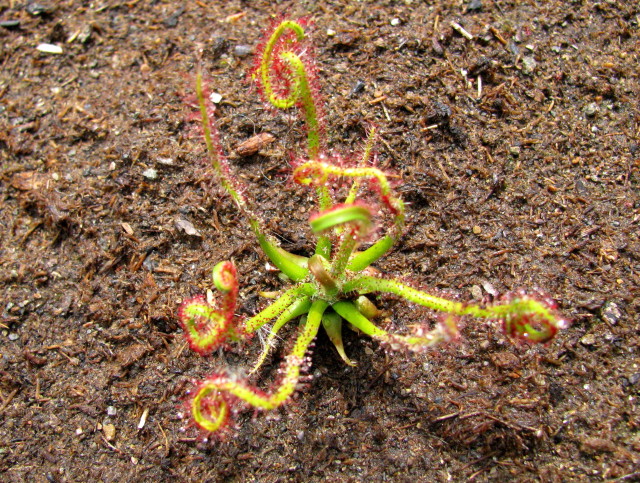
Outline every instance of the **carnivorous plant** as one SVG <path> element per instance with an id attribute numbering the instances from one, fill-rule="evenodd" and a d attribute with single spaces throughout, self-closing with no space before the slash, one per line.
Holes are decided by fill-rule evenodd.
<path id="1" fill-rule="evenodd" d="M 212 374 L 193 391 L 190 407 L 194 421 L 207 432 L 215 432 L 224 427 L 235 410 L 248 406 L 262 410 L 271 410 L 285 403 L 296 390 L 309 348 L 322 325 L 345 363 L 354 364 L 345 353 L 342 340 L 342 327 L 344 322 L 394 349 L 422 350 L 458 336 L 458 320 L 466 316 L 495 325 L 509 337 L 540 343 L 547 342 L 568 323 L 559 315 L 554 301 L 535 293 L 518 292 L 486 304 L 458 302 L 430 294 L 394 279 L 387 279 L 371 268 L 372 264 L 390 251 L 402 234 L 405 220 L 405 204 L 394 192 L 386 174 L 374 166 L 373 148 L 377 134 L 375 128 L 369 131 L 359 162 L 353 167 L 339 161 L 339 155 L 326 155 L 310 46 L 301 21 L 282 20 L 266 36 L 258 52 L 253 77 L 266 101 L 277 109 L 299 108 L 303 116 L 307 132 L 306 155 L 293 170 L 293 181 L 316 190 L 319 208 L 308 220 L 317 237 L 315 252 L 306 257 L 290 253 L 266 232 L 263 222 L 246 196 L 244 186 L 234 177 L 219 145 L 213 119 L 213 105 L 206 94 L 201 71 L 197 73 L 196 92 L 207 151 L 216 178 L 243 215 L 266 256 L 292 284 L 280 292 L 268 306 L 252 317 L 242 321 L 234 317 L 238 294 L 238 278 L 233 261 L 222 261 L 213 267 L 213 281 L 220 298 L 214 302 L 201 295 L 185 300 L 179 308 L 179 318 L 191 348 L 204 356 L 228 341 L 239 341 L 273 321 L 261 354 L 251 372 L 256 371 L 265 360 L 283 326 L 294 320 L 300 321 L 295 340 L 283 363 L 279 378 L 270 390 L 264 391 L 225 371 Z M 392 294 L 442 314 L 434 328 L 424 327 L 409 335 L 391 334 L 373 322 L 379 311 L 367 295 L 374 293 Z M 336 200 L 335 183 L 348 180 L 351 186 L 342 200 Z M 382 221 L 382 236 L 371 240 L 375 220 Z"/>

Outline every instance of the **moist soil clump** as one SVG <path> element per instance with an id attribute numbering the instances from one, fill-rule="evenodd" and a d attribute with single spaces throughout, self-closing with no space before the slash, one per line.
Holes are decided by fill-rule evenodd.
<path id="1" fill-rule="evenodd" d="M 0 1 L 0 473 L 2 481 L 384 481 L 631 481 L 640 477 L 640 439 L 638 435 L 640 239 L 638 74 L 640 9 L 631 2 L 391 2 L 184 2 L 17 2 Z M 289 251 L 307 255 L 314 249 L 309 226 L 310 191 L 290 183 L 291 165 L 303 151 L 305 133 L 300 118 L 267 109 L 247 79 L 253 51 L 269 19 L 277 13 L 309 18 L 324 106 L 324 124 L 332 152 L 358 153 L 370 122 L 379 127 L 378 166 L 397 177 L 397 190 L 408 204 L 407 230 L 395 250 L 375 265 L 385 274 L 468 302 L 536 286 L 554 298 L 573 324 L 546 347 L 517 345 L 468 320 L 461 340 L 423 353 L 393 352 L 361 335 L 347 331 L 345 349 L 358 366 L 345 366 L 324 334 L 316 340 L 308 381 L 282 409 L 269 413 L 239 412 L 236 427 L 222 437 L 205 438 L 190 422 L 183 401 L 195 381 L 224 366 L 242 375 L 261 353 L 259 337 L 204 358 L 189 351 L 175 317 L 179 301 L 212 288 L 209 271 L 219 261 L 233 258 L 238 268 L 242 298 L 238 316 L 252 315 L 267 302 L 258 293 L 283 288 L 230 199 L 215 184 L 187 99 L 193 96 L 198 47 L 210 89 L 221 96 L 216 115 L 222 145 L 270 230 Z M 434 314 L 388 295 L 375 300 L 389 315 L 391 329 L 408 332 L 415 320 L 434 321 Z M 283 342 L 253 382 L 268 389 L 287 350 Z M 253 153 L 235 149 L 260 132 L 274 137 Z"/>

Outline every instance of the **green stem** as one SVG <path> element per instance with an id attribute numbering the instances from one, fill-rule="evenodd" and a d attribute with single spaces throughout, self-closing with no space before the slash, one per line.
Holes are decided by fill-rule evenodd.
<path id="1" fill-rule="evenodd" d="M 439 326 L 433 330 L 416 335 L 404 336 L 403 335 L 391 334 L 377 327 L 363 315 L 361 314 L 352 302 L 346 301 L 342 301 L 332 305 L 333 310 L 359 330 L 375 339 L 393 344 L 399 344 L 415 350 L 433 346 L 449 338 L 449 334 L 445 327 Z"/>
<path id="2" fill-rule="evenodd" d="M 363 295 L 372 292 L 381 292 L 392 293 L 408 300 L 436 311 L 458 316 L 470 315 L 477 318 L 502 322 L 502 331 L 510 336 L 519 338 L 533 342 L 544 343 L 554 337 L 558 330 L 568 325 L 567 321 L 557 315 L 554 304 L 546 300 L 541 300 L 523 293 L 513 296 L 504 302 L 493 305 L 483 306 L 475 304 L 465 304 L 434 296 L 394 280 L 388 280 L 375 277 L 365 276 L 346 282 L 341 289 L 346 293 L 353 291 Z M 451 320 L 447 320 L 446 326 L 451 326 Z"/>
<path id="3" fill-rule="evenodd" d="M 344 278 L 345 271 L 351 255 L 356 248 L 359 242 L 357 233 L 359 228 L 350 227 L 343 233 L 341 242 L 331 264 L 331 275 L 336 279 L 340 280 Z"/>
<path id="4" fill-rule="evenodd" d="M 272 327 L 267 338 L 264 343 L 264 348 L 258 360 L 250 372 L 251 375 L 256 372 L 263 363 L 270 351 L 274 340 L 278 332 L 285 324 L 291 320 L 308 312 L 311 305 L 309 297 L 305 296 L 296 300 L 277 318 Z"/>
<path id="5" fill-rule="evenodd" d="M 212 122 L 208 113 L 202 83 L 202 74 L 199 70 L 196 77 L 196 94 L 198 99 L 205 142 L 211 163 L 215 173 L 224 189 L 232 198 L 240 210 L 248 219 L 251 227 L 265 253 L 278 269 L 294 281 L 299 281 L 305 278 L 308 272 L 306 268 L 307 259 L 291 254 L 278 246 L 277 242 L 265 234 L 260 218 L 253 212 L 240 190 L 237 183 L 230 175 L 228 166 L 225 159 L 221 155 L 217 147 L 212 128 Z"/>
<path id="6" fill-rule="evenodd" d="M 315 254 L 323 256 L 326 259 L 330 259 L 331 255 L 332 247 L 331 239 L 325 235 L 319 235 L 318 238 L 315 250 Z"/>
<path id="7" fill-rule="evenodd" d="M 355 272 L 361 271 L 389 251 L 402 234 L 405 218 L 405 209 L 403 201 L 393 195 L 389 181 L 383 172 L 375 167 L 344 168 L 323 162 L 309 161 L 297 167 L 294 173 L 294 179 L 298 184 L 308 185 L 325 186 L 329 176 L 339 176 L 350 177 L 356 180 L 363 178 L 374 178 L 378 183 L 380 197 L 385 206 L 391 211 L 394 217 L 391 232 L 368 249 L 354 256 L 348 265 L 348 269 Z"/>
<path id="8" fill-rule="evenodd" d="M 446 299 L 434 296 L 394 280 L 390 280 L 369 276 L 363 276 L 345 283 L 343 287 L 344 292 L 349 292 L 354 291 L 362 295 L 373 292 L 382 292 L 391 293 L 402 297 L 410 301 L 437 311 L 458 315 L 471 314 L 480 317 L 486 317 L 490 316 L 489 312 L 472 305 L 466 305 Z"/>
<path id="9" fill-rule="evenodd" d="M 347 269 L 356 273 L 362 271 L 387 253 L 393 246 L 396 240 L 397 239 L 389 235 L 386 235 L 367 249 L 354 255 L 348 264 Z"/>
<path id="10" fill-rule="evenodd" d="M 228 166 L 226 160 L 222 156 L 215 141 L 212 126 L 212 121 L 209 116 L 203 88 L 202 74 L 199 68 L 196 75 L 196 95 L 198 100 L 201 116 L 201 123 L 207 150 L 213 169 L 225 191 L 231 196 L 242 213 L 246 214 L 250 220 L 254 220 L 257 224 L 259 222 L 258 217 L 252 213 L 240 191 L 231 177 L 228 172 Z"/>
<path id="11" fill-rule="evenodd" d="M 273 318 L 278 316 L 297 300 L 305 297 L 310 297 L 314 295 L 317 290 L 312 283 L 303 283 L 292 288 L 281 294 L 275 302 L 251 318 L 244 322 L 243 330 L 247 333 L 253 333 Z"/>
<path id="12" fill-rule="evenodd" d="M 317 254 L 310 257 L 308 267 L 309 265 L 309 270 L 318 284 L 322 287 L 323 295 L 325 298 L 334 299 L 340 290 L 336 280 L 331 273 L 331 267 L 328 261 L 323 257 Z"/>
<path id="13" fill-rule="evenodd" d="M 308 258 L 290 253 L 279 246 L 274 242 L 270 240 L 268 236 L 263 233 L 259 224 L 254 220 L 250 220 L 250 224 L 256 236 L 261 247 L 264 252 L 277 268 L 294 281 L 301 281 L 307 276 L 308 272 L 307 264 Z"/>
<path id="14" fill-rule="evenodd" d="M 343 278 L 346 267 L 353 252 L 356 248 L 361 238 L 366 235 L 370 228 L 372 215 L 370 209 L 362 205 L 350 204 L 339 204 L 328 210 L 318 213 L 310 218 L 310 224 L 314 233 L 325 232 L 334 229 L 336 230 L 346 225 L 346 229 L 342 234 L 341 242 L 336 252 L 332 262 L 331 275 L 333 279 L 339 279 Z"/>

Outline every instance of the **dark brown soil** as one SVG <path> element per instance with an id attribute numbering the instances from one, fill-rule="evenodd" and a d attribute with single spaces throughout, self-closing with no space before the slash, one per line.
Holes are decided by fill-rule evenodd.
<path id="1" fill-rule="evenodd" d="M 456 1 L 208 2 L 3 0 L 0 4 L 0 162 L 0 479 L 4 481 L 439 481 L 637 481 L 640 476 L 639 358 L 640 216 L 639 177 L 639 8 L 627 1 Z M 226 152 L 258 132 L 271 132 L 277 140 L 256 155 L 231 161 L 285 248 L 307 254 L 313 240 L 308 231 L 309 192 L 288 182 L 292 153 L 300 153 L 304 136 L 299 118 L 267 110 L 245 79 L 252 57 L 242 55 L 256 44 L 269 17 L 276 12 L 311 17 L 330 148 L 346 154 L 360 148 L 368 121 L 380 126 L 379 158 L 383 168 L 402 177 L 401 194 L 410 205 L 406 235 L 395 251 L 376 265 L 383 272 L 464 300 L 523 287 L 539 287 L 554 297 L 574 324 L 547 347 L 515 345 L 468 320 L 462 341 L 422 354 L 389 352 L 365 337 L 347 333 L 347 351 L 359 366 L 345 367 L 324 334 L 318 339 L 313 356 L 312 379 L 282 410 L 269 414 L 240 413 L 236 429 L 222 441 L 202 441 L 180 406 L 193 382 L 221 365 L 246 371 L 260 351 L 259 340 L 204 359 L 189 351 L 174 316 L 180 299 L 211 287 L 210 269 L 217 261 L 234 258 L 241 277 L 243 313 L 253 313 L 263 302 L 257 292 L 282 287 L 231 203 L 214 185 L 184 99 L 192 93 L 196 46 L 203 45 L 211 89 L 222 95 L 217 121 Z M 380 299 L 398 331 L 431 315 L 390 296 Z M 267 387 L 284 353 L 277 350 L 256 383 Z M 62 46 L 61 56 L 36 50 L 42 42 Z M 473 36 L 470 40 L 451 26 L 454 21 Z M 185 220 L 201 235 L 185 233 Z"/>

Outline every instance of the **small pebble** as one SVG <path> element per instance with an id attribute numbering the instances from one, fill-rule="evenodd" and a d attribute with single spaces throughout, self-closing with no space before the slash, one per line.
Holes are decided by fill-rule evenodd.
<path id="1" fill-rule="evenodd" d="M 27 12 L 33 16 L 46 15 L 52 14 L 54 10 L 52 7 L 34 2 L 28 2 L 26 9 Z"/>
<path id="2" fill-rule="evenodd" d="M 331 29 L 327 29 L 326 34 L 326 35 L 330 37 L 334 37 L 336 35 L 336 31 Z"/>
<path id="3" fill-rule="evenodd" d="M 400 19 L 396 18 L 393 18 L 390 22 L 390 23 L 392 26 L 396 26 L 400 24 Z"/>
<path id="4" fill-rule="evenodd" d="M 144 177 L 148 179 L 153 180 L 157 179 L 158 175 L 158 174 L 157 170 L 153 168 L 149 168 L 142 173 Z"/>
<path id="5" fill-rule="evenodd" d="M 103 425 L 103 429 L 104 435 L 107 441 L 112 441 L 115 439 L 115 435 L 116 431 L 115 426 L 112 424 L 108 423 Z"/>
<path id="6" fill-rule="evenodd" d="M 349 95 L 352 96 L 361 92 L 365 89 L 366 86 L 364 82 L 360 80 L 358 80 L 352 89 Z"/>
<path id="7" fill-rule="evenodd" d="M 112 406 L 108 406 L 106 411 L 108 416 L 114 416 L 118 413 L 117 412 L 116 408 Z"/>
<path id="8" fill-rule="evenodd" d="M 536 69 L 537 65 L 536 61 L 533 57 L 529 56 L 524 56 L 522 60 L 522 72 L 526 75 L 530 75 L 534 73 Z"/>
<path id="9" fill-rule="evenodd" d="M 0 27 L 3 27 L 8 29 L 15 28 L 20 26 L 20 21 L 18 20 L 2 20 L 4 21 L 0 21 Z"/>
<path id="10" fill-rule="evenodd" d="M 480 226 L 476 225 L 474 225 L 472 230 L 474 234 L 478 235 L 482 233 L 482 230 Z"/>
<path id="11" fill-rule="evenodd" d="M 178 218 L 174 223 L 177 229 L 183 231 L 188 235 L 192 236 L 201 237 L 201 234 L 189 220 L 182 218 Z"/>
<path id="12" fill-rule="evenodd" d="M 594 117 L 597 113 L 599 110 L 598 106 L 595 102 L 589 104 L 584 108 L 584 112 L 587 117 Z"/>
<path id="13" fill-rule="evenodd" d="M 163 21 L 163 23 L 166 27 L 171 28 L 176 27 L 178 23 L 179 17 L 184 13 L 185 9 L 184 7 L 180 7 L 180 8 Z"/>
<path id="14" fill-rule="evenodd" d="M 480 0 L 471 0 L 468 6 L 467 7 L 467 12 L 479 11 L 482 10 L 482 1 Z"/>
<path id="15" fill-rule="evenodd" d="M 215 104 L 218 104 L 222 99 L 222 95 L 218 93 L 214 92 L 212 92 L 209 96 L 210 101 Z"/>
<path id="16" fill-rule="evenodd" d="M 249 55 L 253 52 L 253 48 L 249 45 L 239 44 L 234 47 L 234 55 L 238 57 L 244 57 Z"/>
<path id="17" fill-rule="evenodd" d="M 89 25 L 85 25 L 85 26 L 79 34 L 78 36 L 78 40 L 83 44 L 85 44 L 90 40 L 93 28 L 92 25 L 88 24 Z"/>
<path id="18" fill-rule="evenodd" d="M 496 297 L 500 294 L 499 293 L 491 283 L 487 281 L 483 281 L 481 282 L 482 286 L 486 292 L 495 297 Z"/>
<path id="19" fill-rule="evenodd" d="M 582 344 L 586 346 L 591 346 L 596 344 L 596 339 L 595 335 L 591 334 L 587 334 L 580 339 L 581 344 Z"/>
<path id="20" fill-rule="evenodd" d="M 210 49 L 213 59 L 217 58 L 228 49 L 228 43 L 226 38 L 218 36 L 213 39 L 212 44 Z"/>
<path id="21" fill-rule="evenodd" d="M 602 309 L 601 315 L 603 320 L 611 325 L 616 325 L 621 317 L 622 315 L 621 311 L 619 307 L 616 303 L 612 302 L 606 302 Z"/>
<path id="22" fill-rule="evenodd" d="M 386 44 L 384 39 L 380 38 L 376 38 L 378 39 L 375 39 L 373 43 L 374 43 L 375 47 L 379 49 L 384 49 L 386 48 Z"/>
<path id="23" fill-rule="evenodd" d="M 62 54 L 64 50 L 60 47 L 56 45 L 45 43 L 41 43 L 35 48 L 39 51 L 44 53 L 53 54 Z"/>
<path id="24" fill-rule="evenodd" d="M 518 56 L 520 52 L 518 47 L 514 40 L 512 39 L 510 39 L 507 46 L 508 50 L 510 51 L 512 55 L 516 57 Z"/>
<path id="25" fill-rule="evenodd" d="M 8 337 L 10 341 L 15 341 L 19 338 L 18 334 L 14 333 L 9 333 Z"/>

